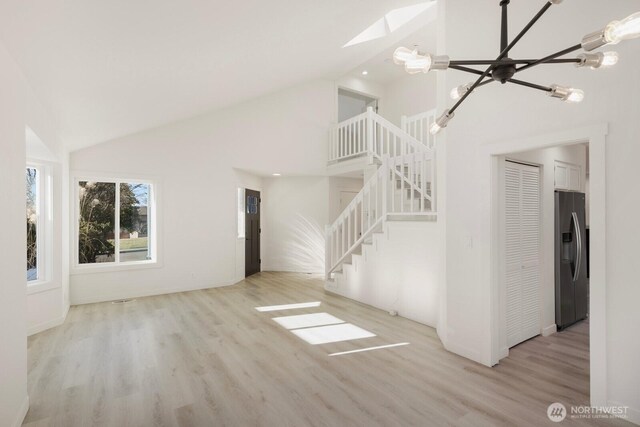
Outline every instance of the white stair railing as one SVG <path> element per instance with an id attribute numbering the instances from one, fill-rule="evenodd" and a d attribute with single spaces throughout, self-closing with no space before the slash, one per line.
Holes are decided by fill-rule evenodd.
<path id="1" fill-rule="evenodd" d="M 422 150 L 413 153 L 391 157 L 385 155 L 382 159 L 382 165 L 366 183 L 363 188 L 336 220 L 335 222 L 326 228 L 325 272 L 327 280 L 382 224 L 390 216 L 433 216 L 435 212 L 435 196 L 434 192 L 435 174 L 434 156 L 431 150 Z"/>
<path id="2" fill-rule="evenodd" d="M 431 110 L 426 112 L 411 116 L 402 116 L 401 121 L 401 126 L 402 130 L 432 150 L 435 144 L 435 136 L 431 135 L 429 131 L 431 126 L 436 121 L 436 110 Z"/>
<path id="3" fill-rule="evenodd" d="M 409 154 L 430 149 L 417 139 L 393 124 L 376 113 L 369 107 L 366 112 L 338 124 L 331 128 L 328 158 L 330 163 L 342 161 L 366 155 L 381 161 L 386 156 L 392 157 Z"/>
<path id="4" fill-rule="evenodd" d="M 368 129 L 370 112 L 368 111 L 334 126 L 330 131 L 329 156 L 329 161 L 336 161 L 345 160 L 367 154 L 370 150 L 371 143 L 368 136 L 372 135 L 372 131 Z"/>

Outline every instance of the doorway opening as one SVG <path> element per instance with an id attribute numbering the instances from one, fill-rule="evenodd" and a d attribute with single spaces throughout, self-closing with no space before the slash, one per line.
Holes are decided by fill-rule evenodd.
<path id="1" fill-rule="evenodd" d="M 540 175 L 539 192 L 539 269 L 531 269 L 530 276 L 521 272 L 535 265 L 535 250 L 532 259 L 520 254 L 520 271 L 515 276 L 538 279 L 539 287 L 533 286 L 532 299 L 539 301 L 539 309 L 533 304 L 533 314 L 527 313 L 531 324 L 519 324 L 522 339 L 528 339 L 527 334 L 547 336 L 558 343 L 571 337 L 581 336 L 586 368 L 590 370 L 589 383 L 591 405 L 606 405 L 606 319 L 605 242 L 606 238 L 605 217 L 605 145 L 608 128 L 605 124 L 560 133 L 490 145 L 484 148 L 491 159 L 492 190 L 491 201 L 491 300 L 495 309 L 491 312 L 492 364 L 509 355 L 509 348 L 519 343 L 520 339 L 509 337 L 510 326 L 507 319 L 514 316 L 513 310 L 522 315 L 517 305 L 509 305 L 507 291 L 508 274 L 516 269 L 507 267 L 507 256 L 513 256 L 507 241 L 507 171 L 515 164 L 537 169 Z M 558 265 L 568 267 L 572 286 L 581 288 L 567 296 L 560 293 L 562 282 L 557 280 Z M 563 208 L 557 200 L 565 193 L 572 201 L 568 220 L 556 220 Z M 576 315 L 565 323 L 556 314 L 557 302 Z M 534 223 L 537 212 L 518 212 Z M 521 226 L 512 221 L 519 233 L 509 232 L 519 238 L 523 237 Z M 533 192 L 519 196 L 527 198 L 527 203 L 536 200 Z M 525 232 L 527 239 L 536 234 L 534 227 Z M 534 237 L 529 249 L 535 249 Z M 578 258 L 582 249 L 582 265 Z M 577 283 L 575 279 L 584 280 L 583 284 Z M 524 287 L 515 287 L 522 293 Z"/>
<path id="2" fill-rule="evenodd" d="M 364 94 L 340 88 L 338 90 L 338 122 L 342 122 L 366 112 L 370 106 L 374 112 L 378 113 L 378 99 L 374 97 Z"/>
<path id="3" fill-rule="evenodd" d="M 255 190 L 245 189 L 245 214 L 244 218 L 245 226 L 245 277 L 248 277 L 261 271 L 260 244 L 261 229 L 260 224 L 260 207 L 261 203 L 260 192 Z"/>
<path id="4" fill-rule="evenodd" d="M 588 144 L 581 143 L 505 154 L 497 158 L 502 171 L 502 181 L 500 196 L 499 222 L 502 235 L 499 244 L 501 252 L 501 284 L 499 292 L 502 296 L 500 307 L 503 315 L 500 321 L 505 336 L 501 338 L 503 346 L 502 352 L 507 353 L 509 348 L 538 335 L 548 336 L 588 317 L 587 303 L 588 295 L 587 262 L 587 207 L 586 203 Z"/>

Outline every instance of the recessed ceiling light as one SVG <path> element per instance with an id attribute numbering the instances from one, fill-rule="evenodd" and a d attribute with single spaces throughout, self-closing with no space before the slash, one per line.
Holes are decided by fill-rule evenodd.
<path id="1" fill-rule="evenodd" d="M 276 176 L 281 176 L 281 174 L 279 173 L 274 173 L 271 175 Z"/>
<path id="2" fill-rule="evenodd" d="M 368 76 L 368 71 L 364 70 L 363 72 L 362 70 L 362 75 L 366 76 L 367 74 Z"/>

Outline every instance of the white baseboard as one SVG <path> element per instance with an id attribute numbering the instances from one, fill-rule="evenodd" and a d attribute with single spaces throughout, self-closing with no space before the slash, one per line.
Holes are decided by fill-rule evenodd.
<path id="1" fill-rule="evenodd" d="M 483 365 L 490 367 L 493 365 L 489 362 L 485 361 L 481 356 L 475 349 L 471 349 L 463 346 L 456 343 L 451 343 L 450 336 L 446 343 L 442 343 L 447 351 L 454 353 L 471 360 Z"/>
<path id="2" fill-rule="evenodd" d="M 634 424 L 639 425 L 640 425 L 640 409 L 636 408 L 627 407 L 627 418 L 624 418 L 625 421 L 628 421 Z M 622 406 L 626 406 L 626 405 L 613 401 L 609 401 L 607 406 L 615 406 L 617 407 Z"/>
<path id="3" fill-rule="evenodd" d="M 49 329 L 62 325 L 66 319 L 70 308 L 70 306 L 67 306 L 62 316 L 58 318 L 43 322 L 35 325 L 28 328 L 27 332 L 27 336 L 31 336 Z"/>
<path id="4" fill-rule="evenodd" d="M 506 347 L 501 348 L 498 357 L 498 359 L 501 360 L 504 358 L 508 357 L 509 353 L 509 348 L 505 346 Z"/>
<path id="5" fill-rule="evenodd" d="M 632 408 L 628 408 L 628 418 L 627 420 L 637 425 L 640 425 L 640 409 Z"/>
<path id="6" fill-rule="evenodd" d="M 556 324 L 552 324 L 542 329 L 541 335 L 544 337 L 550 336 L 551 335 L 557 332 L 557 328 Z"/>
<path id="7" fill-rule="evenodd" d="M 180 288 L 160 289 L 143 292 L 135 292 L 107 295 L 100 295 L 81 298 L 72 298 L 71 305 L 79 305 L 114 301 L 124 299 L 141 298 L 151 296 L 163 295 L 209 289 L 233 285 L 237 283 L 234 280 L 214 285 L 209 285 Z"/>
<path id="8" fill-rule="evenodd" d="M 317 275 L 326 273 L 322 270 L 302 270 L 298 268 L 285 265 L 274 265 L 264 264 L 261 270 L 263 272 L 280 272 L 293 273 L 308 274 L 312 274 Z"/>
<path id="9" fill-rule="evenodd" d="M 13 424 L 11 425 L 14 427 L 19 427 L 22 425 L 25 418 L 29 409 L 29 396 L 27 395 L 24 400 L 19 412 Z"/>
<path id="10" fill-rule="evenodd" d="M 332 291 L 337 291 L 338 287 L 338 284 L 336 279 L 332 279 L 334 280 L 332 281 L 325 280 L 325 290 Z"/>

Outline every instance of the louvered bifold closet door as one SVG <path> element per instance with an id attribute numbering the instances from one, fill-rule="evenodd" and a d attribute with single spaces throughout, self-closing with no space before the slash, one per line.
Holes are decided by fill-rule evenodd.
<path id="1" fill-rule="evenodd" d="M 541 315 L 540 290 L 541 285 L 540 262 L 541 207 L 540 190 L 540 171 L 537 167 L 510 162 L 506 162 L 505 169 L 505 262 L 507 345 L 511 347 L 540 333 Z"/>

